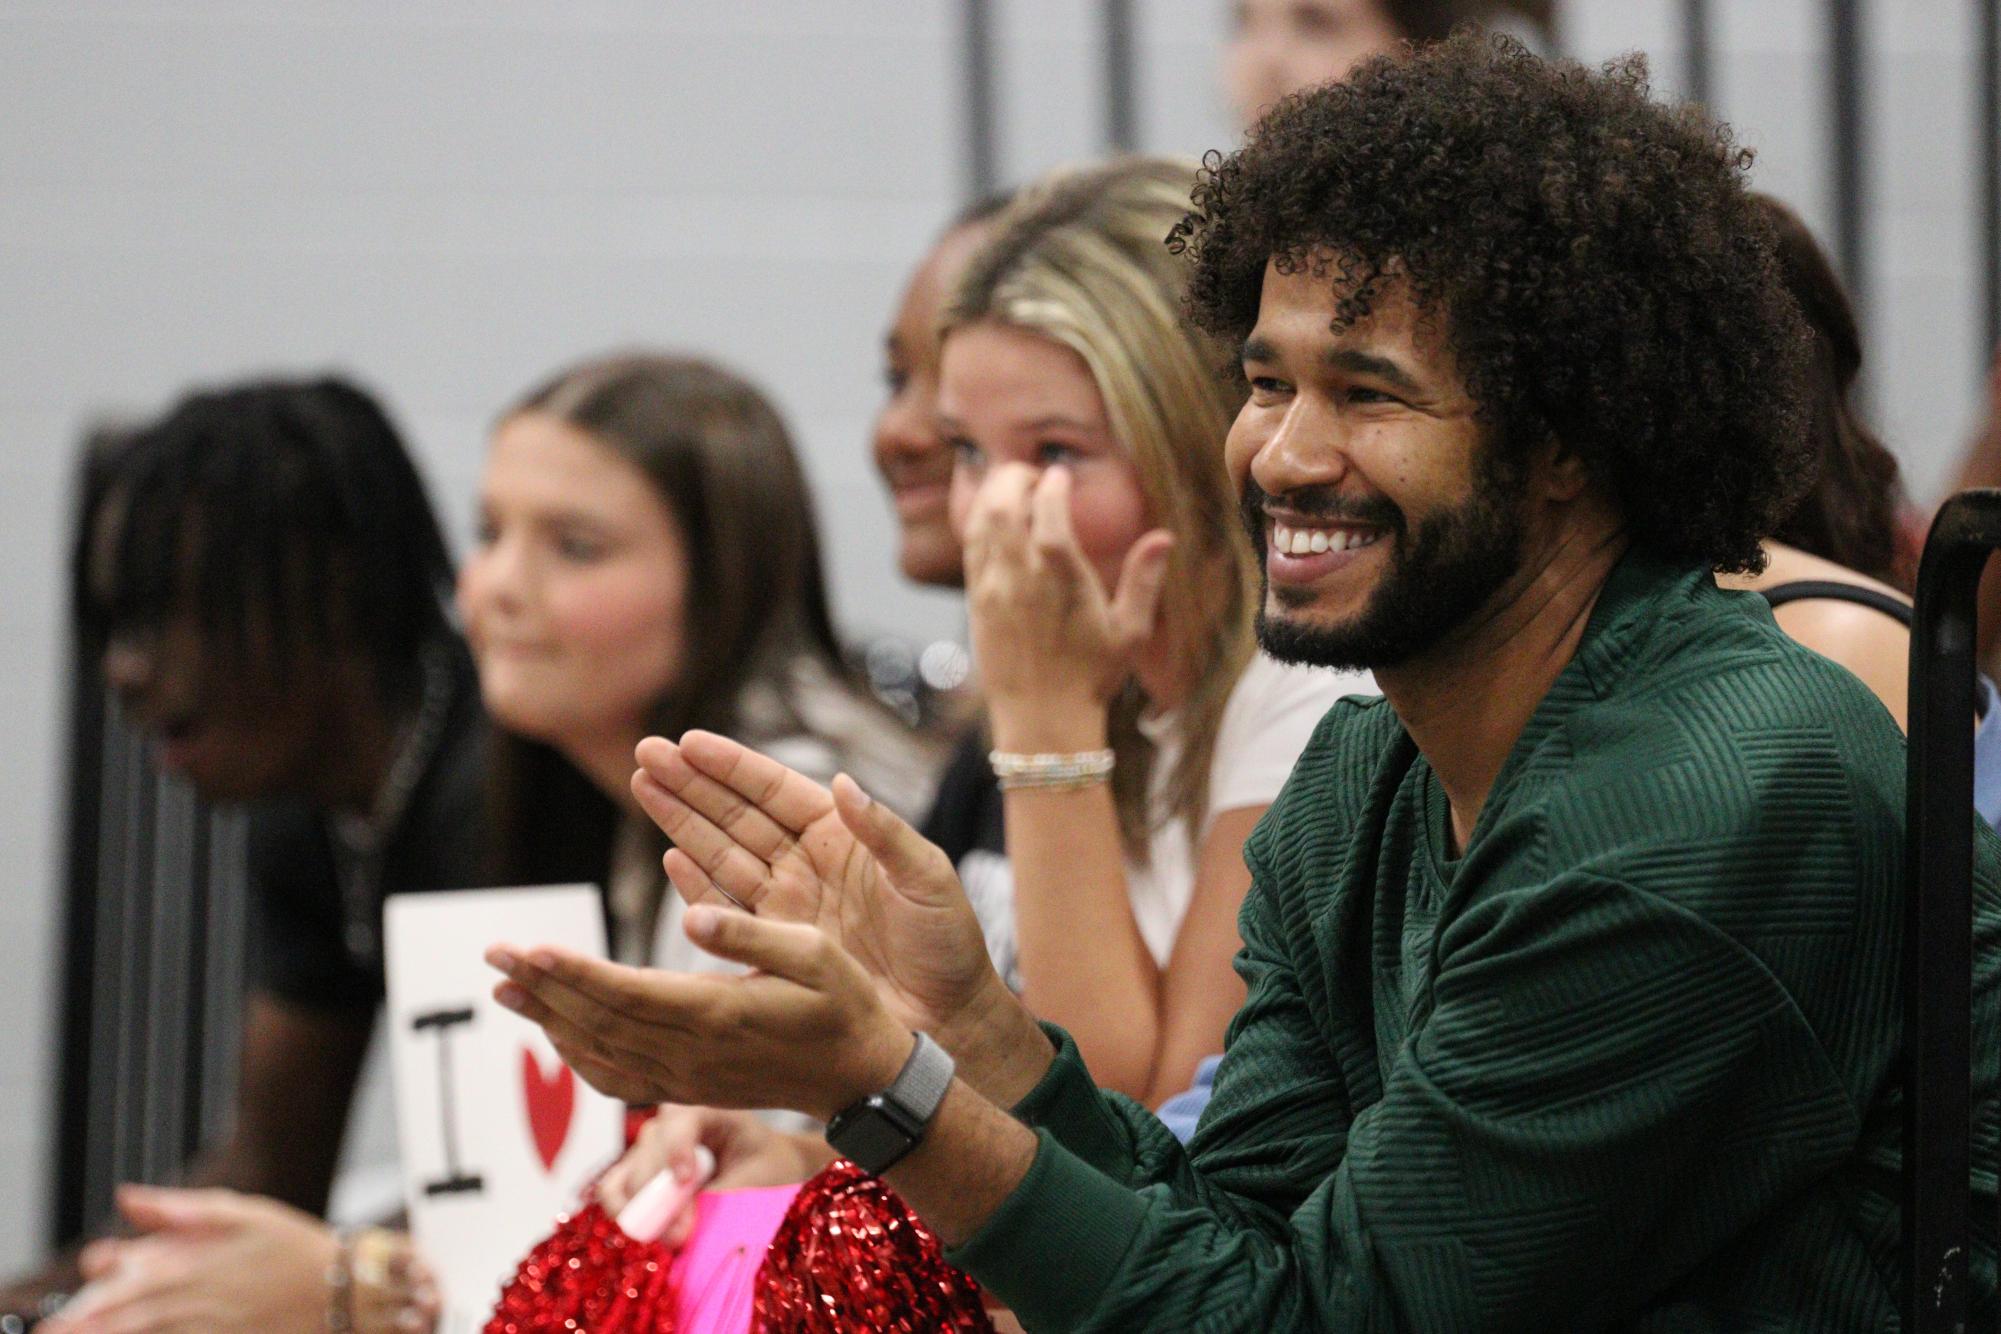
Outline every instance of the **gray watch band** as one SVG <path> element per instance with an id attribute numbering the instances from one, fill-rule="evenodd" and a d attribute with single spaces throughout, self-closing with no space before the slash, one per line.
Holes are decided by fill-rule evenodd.
<path id="1" fill-rule="evenodd" d="M 955 1063 L 950 1055 L 926 1033 L 919 1031 L 914 1034 L 915 1041 L 912 1052 L 898 1076 L 885 1094 L 923 1127 L 927 1127 L 947 1091 L 955 1073 Z"/>
<path id="2" fill-rule="evenodd" d="M 880 1175 L 918 1146 L 951 1084 L 956 1067 L 950 1055 L 925 1033 L 917 1032 L 912 1051 L 898 1075 L 887 1089 L 849 1106 L 829 1121 L 825 1135 L 830 1146 L 868 1173 Z"/>

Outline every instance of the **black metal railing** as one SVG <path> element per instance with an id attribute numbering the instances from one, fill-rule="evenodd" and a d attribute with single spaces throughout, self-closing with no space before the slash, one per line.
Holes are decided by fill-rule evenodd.
<path id="1" fill-rule="evenodd" d="M 60 1058 L 56 1087 L 58 1140 L 53 1158 L 52 1239 L 62 1245 L 80 1238 L 109 1218 L 120 1181 L 173 1181 L 191 1156 L 225 1129 L 234 1100 L 246 947 L 243 827 L 241 818 L 207 811 L 185 785 L 161 779 L 142 740 L 120 721 L 116 701 L 99 687 L 89 664 L 79 664 L 71 721 L 71 765 Z"/>

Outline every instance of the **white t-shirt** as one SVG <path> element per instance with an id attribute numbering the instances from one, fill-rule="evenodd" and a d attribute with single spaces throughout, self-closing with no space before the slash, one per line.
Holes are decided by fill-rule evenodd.
<path id="1" fill-rule="evenodd" d="M 1231 692 L 1218 729 L 1203 827 L 1192 832 L 1186 820 L 1167 817 L 1167 786 L 1178 758 L 1179 737 L 1173 712 L 1141 721 L 1141 730 L 1156 744 L 1149 795 L 1156 817 L 1146 865 L 1127 860 L 1125 875 L 1136 924 L 1157 965 L 1165 968 L 1193 893 L 1196 851 L 1219 815 L 1272 803 L 1317 724 L 1337 699 L 1350 695 L 1378 693 L 1370 673 L 1285 665 L 1260 652 L 1251 659 Z M 1023 989 L 1012 910 L 1014 887 L 1011 869 L 1001 858 L 985 856 L 978 868 L 978 885 L 967 882 L 997 969 L 1015 991 Z"/>

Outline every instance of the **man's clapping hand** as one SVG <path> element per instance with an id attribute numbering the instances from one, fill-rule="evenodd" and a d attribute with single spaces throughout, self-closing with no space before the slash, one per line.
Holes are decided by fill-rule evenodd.
<path id="1" fill-rule="evenodd" d="M 1051 1048 L 991 966 L 980 927 L 945 856 L 845 777 L 831 791 L 719 735 L 691 733 L 680 746 L 656 737 L 641 744 L 634 793 L 675 844 L 664 862 L 669 878 L 690 907 L 684 924 L 692 941 L 711 953 L 750 965 L 749 976 L 692 976 L 624 967 L 554 949 L 497 948 L 488 959 L 509 977 L 496 996 L 544 1026 L 564 1056 L 593 1086 L 628 1101 L 792 1108 L 825 1118 L 889 1084 L 909 1054 L 912 1030 L 928 1031 L 958 1059 L 962 1077 L 1006 1106 L 1027 1091 L 1047 1066 Z"/>

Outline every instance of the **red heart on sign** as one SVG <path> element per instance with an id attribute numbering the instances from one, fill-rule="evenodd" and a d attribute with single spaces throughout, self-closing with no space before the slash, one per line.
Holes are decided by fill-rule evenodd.
<path id="1" fill-rule="evenodd" d="M 547 1170 L 551 1170 L 567 1138 L 575 1105 L 575 1077 L 568 1067 L 558 1063 L 554 1076 L 545 1076 L 535 1052 L 524 1047 L 522 1051 L 522 1071 L 524 1095 L 529 1124 L 537 1153 Z"/>

